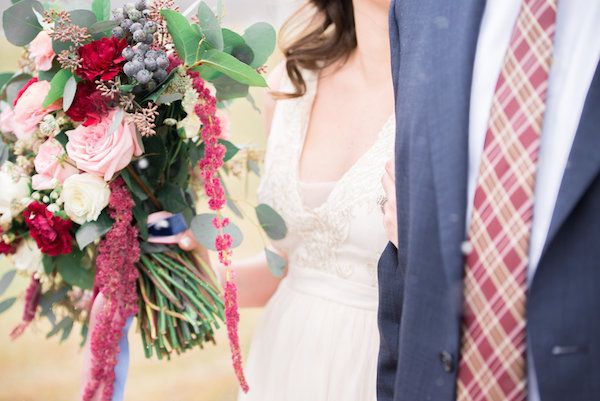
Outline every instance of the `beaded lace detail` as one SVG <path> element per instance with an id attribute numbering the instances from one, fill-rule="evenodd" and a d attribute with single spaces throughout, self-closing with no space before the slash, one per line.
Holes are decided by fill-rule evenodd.
<path id="1" fill-rule="evenodd" d="M 317 84 L 315 74 L 306 74 L 307 92 L 302 98 L 279 100 L 276 107 L 267 148 L 264 173 L 259 190 L 259 201 L 269 204 L 283 216 L 288 228 L 288 237 L 276 245 L 288 253 L 291 268 L 310 268 L 319 269 L 343 278 L 350 278 L 357 273 L 357 269 L 368 270 L 368 285 L 376 285 L 376 266 L 380 253 L 385 245 L 355 244 L 361 248 L 359 263 L 343 262 L 340 253 L 340 249 L 347 241 L 352 223 L 362 216 L 373 216 L 365 230 L 372 230 L 382 238 L 383 227 L 377 199 L 383 194 L 381 179 L 387 161 L 393 156 L 395 125 L 393 116 L 385 123 L 372 147 L 356 161 L 335 185 L 324 203 L 312 209 L 303 203 L 300 191 L 299 162 Z M 286 81 L 283 90 L 291 89 L 291 83 Z"/>

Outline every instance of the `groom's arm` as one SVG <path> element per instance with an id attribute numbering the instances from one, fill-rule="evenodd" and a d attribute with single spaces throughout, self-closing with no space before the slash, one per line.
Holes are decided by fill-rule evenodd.
<path id="1" fill-rule="evenodd" d="M 380 344 L 378 364 L 377 387 L 377 401 L 390 401 L 394 400 L 395 382 L 398 360 L 398 348 L 403 287 L 398 267 L 398 256 L 396 246 L 390 242 L 379 260 L 378 271 L 379 295 L 378 321 L 380 336 Z"/>
<path id="2" fill-rule="evenodd" d="M 395 389 L 396 374 L 398 366 L 400 325 L 403 290 L 403 279 L 399 266 L 398 251 L 395 245 L 390 242 L 379 260 L 378 270 L 379 296 L 378 320 L 380 336 L 380 346 L 378 364 L 377 389 L 377 401 L 393 401 Z M 398 74 L 399 69 L 400 51 L 399 33 L 395 10 L 396 0 L 392 0 L 390 11 L 389 23 L 392 73 L 395 94 L 397 94 Z"/>

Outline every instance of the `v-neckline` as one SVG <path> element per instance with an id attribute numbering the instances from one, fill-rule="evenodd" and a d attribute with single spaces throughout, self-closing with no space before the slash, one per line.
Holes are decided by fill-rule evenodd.
<path id="1" fill-rule="evenodd" d="M 308 184 L 317 184 L 321 182 L 317 181 L 301 181 L 300 176 L 302 154 L 304 150 L 307 135 L 312 115 L 312 111 L 314 104 L 318 87 L 318 74 L 311 72 L 307 80 L 307 91 L 303 97 L 304 107 L 300 108 L 300 112 L 306 114 L 306 118 L 301 119 L 301 123 L 299 128 L 300 132 L 296 137 L 299 141 L 293 165 L 295 193 L 304 212 L 317 214 L 329 204 L 340 187 L 354 171 L 373 151 L 385 132 L 388 125 L 394 121 L 395 116 L 394 112 L 387 118 L 377 133 L 376 138 L 366 151 L 362 153 L 342 175 L 336 180 L 331 181 L 333 185 L 331 190 L 323 203 L 315 207 L 308 207 L 303 200 L 300 187 L 301 183 Z"/>

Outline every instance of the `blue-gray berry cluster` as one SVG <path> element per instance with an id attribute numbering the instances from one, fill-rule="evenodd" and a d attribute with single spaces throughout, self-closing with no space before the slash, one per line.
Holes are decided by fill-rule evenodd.
<path id="1" fill-rule="evenodd" d="M 150 49 L 158 26 L 154 21 L 148 20 L 149 10 L 145 0 L 138 0 L 134 3 L 128 3 L 124 7 L 113 10 L 114 19 L 120 24 L 113 29 L 113 36 L 127 39 L 128 45 L 123 51 L 122 55 L 127 61 L 124 67 L 124 73 L 129 77 L 136 80 L 141 86 L 136 90 L 153 90 L 159 84 L 166 79 L 169 61 L 165 52 Z"/>

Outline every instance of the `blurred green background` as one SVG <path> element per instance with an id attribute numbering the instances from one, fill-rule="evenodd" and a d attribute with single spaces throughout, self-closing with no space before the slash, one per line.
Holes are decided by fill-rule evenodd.
<path id="1" fill-rule="evenodd" d="M 0 401 L 69 401 L 78 399 L 82 358 L 82 351 L 79 346 L 80 336 L 75 328 L 68 340 L 62 343 L 56 337 L 45 339 L 50 325 L 45 321 L 33 322 L 24 335 L 15 341 L 10 340 L 9 333 L 20 321 L 22 309 L 22 295 L 28 283 L 28 277 L 17 277 L 3 298 L 16 295 L 20 298 L 11 309 L 0 316 Z M 126 401 L 232 401 L 236 399 L 238 388 L 230 363 L 230 355 L 225 331 L 221 330 L 217 337 L 217 345 L 175 356 L 170 362 L 145 359 L 138 332 L 133 326 L 129 334 L 131 354 L 131 362 L 125 396 Z M 275 0 L 256 3 L 244 0 L 226 0 L 227 19 L 224 24 L 244 27 L 260 20 L 267 20 L 276 26 L 298 4 L 296 0 Z M 232 140 L 237 144 L 252 144 L 264 150 L 265 138 L 265 126 L 262 115 L 255 110 L 246 101 L 237 100 L 229 110 Z M 235 250 L 234 258 L 243 258 L 262 251 L 263 243 L 252 222 L 235 220 L 246 236 L 242 246 Z M 228 185 L 234 197 L 247 199 L 251 203 L 255 203 L 255 191 L 259 180 L 252 175 L 238 179 L 230 179 Z M 261 310 L 241 310 L 240 338 L 246 355 L 257 320 L 261 317 Z M 0 72 L 14 71 L 22 49 L 12 46 L 0 35 Z M 70 8 L 90 6 L 91 1 L 76 0 L 64 0 Z M 263 90 L 251 90 L 260 109 L 267 93 Z M 11 267 L 8 262 L 0 258 L 0 276 Z M 268 64 L 271 68 L 277 63 L 281 56 L 275 53 Z M 0 11 L 9 6 L 9 0 L 0 0 Z M 192 1 L 181 1 L 183 8 Z M 246 208 L 246 214 L 253 215 L 253 211 Z"/>

